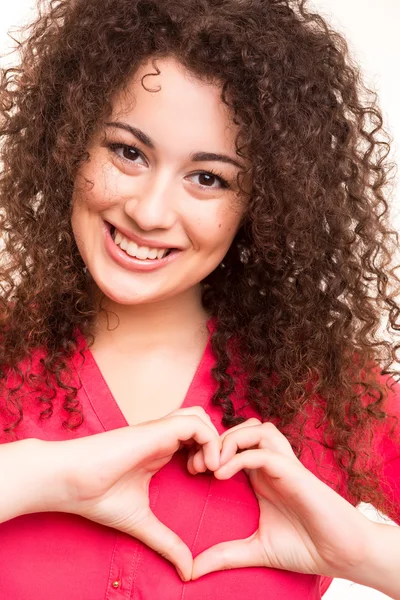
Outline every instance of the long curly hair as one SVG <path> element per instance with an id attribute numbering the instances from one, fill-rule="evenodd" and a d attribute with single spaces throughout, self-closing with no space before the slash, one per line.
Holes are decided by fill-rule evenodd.
<path id="1" fill-rule="evenodd" d="M 22 383 L 37 389 L 42 418 L 51 418 L 56 387 L 64 390 L 65 427 L 78 428 L 84 418 L 75 387 L 68 382 L 68 360 L 77 349 L 76 332 L 78 328 L 90 342 L 99 310 L 71 229 L 71 197 L 77 170 L 88 157 L 86 144 L 100 122 L 111 114 L 112 99 L 145 60 L 158 57 L 173 56 L 198 77 L 221 85 L 221 97 L 239 128 L 236 152 L 250 161 L 251 190 L 245 218 L 223 262 L 203 282 L 203 304 L 218 323 L 211 340 L 217 361 L 213 374 L 218 384 L 212 401 L 221 407 L 224 425 L 231 427 L 244 419 L 231 400 L 239 376 L 245 379 L 245 396 L 265 419 L 274 420 L 290 439 L 298 457 L 308 440 L 304 430 L 309 408 L 322 410 L 319 426 L 325 425 L 319 444 L 332 449 L 354 502 L 370 501 L 384 510 L 386 504 L 370 466 L 369 450 L 376 422 L 386 419 L 387 386 L 376 375 L 399 375 L 392 368 L 400 344 L 393 343 L 393 334 L 399 330 L 398 278 L 391 262 L 399 235 L 389 227 L 387 193 L 390 182 L 389 144 L 375 96 L 362 82 L 358 68 L 351 60 L 345 40 L 318 15 L 307 9 L 304 0 L 52 0 L 44 5 L 38 0 L 38 15 L 17 42 L 20 59 L 16 67 L 2 69 L 0 85 L 0 129 L 3 170 L 0 177 L 2 260 L 0 267 L 0 377 L 3 383 L 11 371 L 15 378 L 6 400 L 15 417 L 6 431 L 14 430 L 23 417 Z M 46 349 L 39 372 L 29 370 L 30 356 L 37 347 Z M 391 341 L 379 330 L 384 316 Z"/>

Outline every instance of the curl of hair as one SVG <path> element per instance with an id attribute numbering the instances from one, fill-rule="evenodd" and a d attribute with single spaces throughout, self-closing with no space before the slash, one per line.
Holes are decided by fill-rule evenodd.
<path id="1" fill-rule="evenodd" d="M 391 262 L 399 235 L 389 227 L 386 189 L 389 182 L 388 141 L 374 94 L 363 85 L 357 66 L 351 61 L 345 40 L 330 28 L 323 18 L 309 11 L 302 0 L 53 0 L 46 4 L 39 2 L 37 19 L 23 30 L 24 38 L 18 42 L 19 65 L 1 70 L 0 103 L 3 170 L 0 177 L 0 225 L 4 246 L 0 275 L 0 378 L 12 371 L 18 379 L 7 400 L 17 417 L 8 429 L 16 428 L 23 417 L 23 403 L 17 392 L 24 381 L 37 388 L 43 405 L 42 418 L 51 417 L 55 385 L 65 390 L 66 427 L 78 427 L 84 417 L 76 397 L 77 389 L 68 383 L 68 359 L 76 349 L 75 333 L 77 328 L 90 339 L 98 311 L 71 229 L 71 199 L 76 173 L 88 156 L 86 149 L 91 136 L 112 111 L 112 100 L 144 61 L 152 57 L 156 73 L 158 57 L 173 56 L 199 78 L 217 83 L 239 129 L 236 144 L 238 155 L 249 159 L 251 190 L 240 188 L 250 199 L 243 222 L 222 264 L 203 281 L 203 303 L 218 325 L 211 342 L 218 361 L 213 373 L 219 385 L 213 401 L 222 407 L 224 424 L 229 427 L 243 420 L 229 397 L 236 385 L 230 365 L 245 376 L 248 400 L 265 419 L 273 419 L 288 436 L 299 456 L 307 438 L 303 430 L 308 406 L 323 407 L 324 445 L 333 450 L 354 502 L 371 501 L 384 510 L 384 501 L 368 465 L 368 451 L 376 421 L 385 419 L 386 387 L 375 378 L 377 364 L 381 375 L 399 374 L 391 369 L 399 344 L 390 343 L 379 331 L 382 315 L 387 315 L 387 332 L 399 331 L 398 279 Z M 20 369 L 36 347 L 47 350 L 39 370 Z"/>

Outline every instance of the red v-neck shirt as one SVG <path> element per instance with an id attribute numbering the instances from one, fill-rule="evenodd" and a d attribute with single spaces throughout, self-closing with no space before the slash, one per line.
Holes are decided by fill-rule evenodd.
<path id="1" fill-rule="evenodd" d="M 318 600 L 332 581 L 327 578 L 259 567 L 236 569 L 211 573 L 195 581 L 183 583 L 169 562 L 131 536 L 72 514 L 51 512 L 23 515 L 0 524 L 0 597 L 9 600 L 227 600 L 246 598 L 254 600 Z M 258 528 L 259 508 L 247 476 L 242 471 L 227 481 L 219 481 L 209 474 L 189 475 L 184 451 L 175 454 L 171 461 L 154 476 L 150 485 L 150 505 L 156 516 L 181 537 L 195 555 L 216 543 L 249 536 Z M 54 441 L 86 436 L 127 426 L 127 422 L 110 391 L 90 351 L 85 348 L 83 366 L 80 352 L 85 342 L 80 338 L 78 350 L 71 361 L 78 382 L 78 372 L 82 385 L 77 393 L 85 416 L 84 424 L 73 433 L 62 427 L 61 422 L 65 416 L 61 404 L 61 394 L 53 402 L 55 409 L 52 418 L 39 420 L 40 407 L 34 396 L 28 393 L 24 399 L 24 418 L 12 440 L 31 437 Z M 221 411 L 210 403 L 216 384 L 210 373 L 215 361 L 209 340 L 199 365 L 181 407 L 203 406 L 221 434 L 225 429 L 221 424 Z M 386 458 L 380 478 L 383 488 L 398 507 L 397 513 L 389 515 L 400 524 L 400 435 L 389 436 L 385 426 L 375 436 L 376 451 Z M 3 426 L 11 420 L 0 397 L 0 443 L 11 442 L 11 437 L 3 432 Z M 311 471 L 316 472 L 315 446 L 302 460 Z M 324 455 L 324 466 L 335 479 L 338 471 L 331 455 Z M 400 387 L 398 383 L 391 405 L 400 417 Z M 247 407 L 245 416 L 257 416 L 253 410 Z"/>

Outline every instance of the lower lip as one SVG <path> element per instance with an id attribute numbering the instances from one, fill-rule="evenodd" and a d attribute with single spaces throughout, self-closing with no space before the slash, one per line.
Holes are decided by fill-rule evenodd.
<path id="1" fill-rule="evenodd" d="M 119 265 L 128 270 L 135 272 L 147 272 L 156 270 L 165 266 L 172 262 L 181 254 L 182 250 L 174 250 L 167 256 L 161 259 L 151 259 L 141 260 L 130 256 L 118 246 L 117 246 L 112 238 L 109 225 L 104 222 L 105 243 L 106 250 L 111 258 Z"/>

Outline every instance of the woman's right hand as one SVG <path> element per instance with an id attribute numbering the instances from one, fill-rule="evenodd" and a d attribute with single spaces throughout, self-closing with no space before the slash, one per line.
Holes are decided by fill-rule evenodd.
<path id="1" fill-rule="evenodd" d="M 220 441 L 218 433 L 206 412 L 200 406 L 177 410 L 160 419 L 73 440 L 58 442 L 51 442 L 59 468 L 64 470 L 63 482 L 65 486 L 61 501 L 59 496 L 55 510 L 77 514 L 96 522 L 125 532 L 140 540 L 173 563 L 184 580 L 191 579 L 192 555 L 189 549 L 179 537 L 157 519 L 150 509 L 148 491 L 151 477 L 170 461 L 175 452 L 185 446 L 202 448 L 206 467 L 212 471 L 219 469 Z"/>

